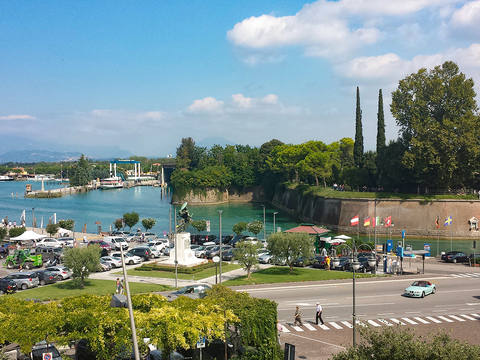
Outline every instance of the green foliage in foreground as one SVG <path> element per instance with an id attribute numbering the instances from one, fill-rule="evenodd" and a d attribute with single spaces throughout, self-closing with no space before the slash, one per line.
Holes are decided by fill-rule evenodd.
<path id="1" fill-rule="evenodd" d="M 245 275 L 222 283 L 226 286 L 244 285 L 257 284 L 279 283 L 292 282 L 315 281 L 341 279 L 353 279 L 353 272 L 331 271 L 303 268 L 293 268 L 293 273 L 290 273 L 290 269 L 285 266 L 274 266 L 264 269 L 252 273 L 249 280 Z M 370 277 L 375 276 L 370 274 L 360 274 L 356 273 L 356 278 Z"/>
<path id="2" fill-rule="evenodd" d="M 19 299 L 57 300 L 65 297 L 85 294 L 98 295 L 111 295 L 115 293 L 116 287 L 115 280 L 86 279 L 84 283 L 84 287 L 83 289 L 76 283 L 72 280 L 62 281 L 55 284 L 39 287 L 15 293 L 7 296 Z M 150 292 L 154 291 L 158 292 L 172 289 L 170 286 L 145 283 L 129 282 L 129 287 L 132 294 Z"/>
<path id="3" fill-rule="evenodd" d="M 405 330 L 400 325 L 392 327 L 384 326 L 379 330 L 368 327 L 358 329 L 362 339 L 361 343 L 356 345 L 356 350 L 351 347 L 344 351 L 333 356 L 332 360 L 368 360 L 372 359 L 379 360 L 446 360 L 462 360 L 467 359 L 471 360 L 480 359 L 480 346 L 470 344 L 456 340 L 452 340 L 449 335 L 441 331 L 424 336 L 415 336 L 415 332 L 409 329 Z"/>

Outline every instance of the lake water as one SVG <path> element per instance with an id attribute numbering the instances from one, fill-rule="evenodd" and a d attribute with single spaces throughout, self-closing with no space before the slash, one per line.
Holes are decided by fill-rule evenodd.
<path id="1" fill-rule="evenodd" d="M 55 212 L 58 220 L 65 219 L 73 219 L 75 223 L 75 231 L 80 232 L 85 225 L 88 233 L 97 233 L 98 229 L 95 223 L 99 221 L 103 231 L 109 231 L 117 218 L 122 218 L 124 213 L 135 212 L 139 214 L 140 220 L 144 218 L 152 218 L 157 221 L 152 231 L 161 236 L 170 229 L 169 218 L 169 210 L 173 211 L 171 228 L 174 229 L 174 207 L 170 205 L 171 198 L 167 192 L 158 187 L 143 186 L 126 189 L 98 190 L 49 199 L 24 198 L 26 184 L 32 184 L 33 189 L 41 189 L 41 182 L 29 181 L 11 181 L 9 182 L 0 182 L 0 219 L 7 216 L 10 221 L 20 223 L 21 212 L 26 211 L 26 226 L 32 226 L 32 207 L 39 228 L 43 217 L 43 229 Z M 211 222 L 211 233 L 219 235 L 219 215 L 218 210 L 222 210 L 222 235 L 231 235 L 233 225 L 241 221 L 250 222 L 254 220 L 263 221 L 263 208 L 261 203 L 224 203 L 226 204 L 188 206 L 194 220 L 205 219 Z M 267 237 L 273 230 L 274 212 L 278 212 L 275 216 L 275 226 L 285 230 L 299 225 L 300 221 L 289 214 L 265 203 L 265 220 Z M 473 240 L 453 240 L 452 245 L 450 239 L 441 239 L 438 243 L 438 252 L 446 252 L 452 249 L 469 253 L 473 253 Z M 412 245 L 414 250 L 422 250 L 425 243 L 430 243 L 432 255 L 437 255 L 437 239 L 424 239 L 406 238 L 405 244 Z M 385 228 L 379 228 L 377 236 L 377 243 L 385 243 L 387 238 Z M 48 182 L 44 183 L 45 190 L 63 187 L 59 183 Z M 189 227 L 188 232 L 197 233 L 193 227 Z M 140 221 L 133 229 L 142 228 Z M 263 239 L 263 231 L 257 235 Z M 394 244 L 402 239 L 394 238 Z M 368 242 L 368 236 L 361 239 Z M 373 241 L 373 232 L 369 241 Z"/>
<path id="2" fill-rule="evenodd" d="M 144 218 L 152 218 L 156 220 L 156 226 L 151 230 L 160 236 L 169 231 L 169 211 L 172 210 L 172 231 L 174 227 L 174 206 L 170 205 L 171 197 L 166 191 L 158 187 L 142 186 L 125 189 L 99 190 L 69 195 L 59 198 L 24 198 L 25 189 L 27 184 L 32 184 L 33 189 L 41 190 L 41 182 L 29 181 L 12 181 L 8 182 L 0 182 L 0 219 L 8 216 L 9 221 L 16 221 L 19 225 L 22 212 L 26 211 L 26 226 L 32 226 L 32 207 L 39 228 L 43 216 L 43 229 L 55 212 L 57 221 L 63 219 L 73 219 L 75 223 L 75 231 L 80 231 L 86 224 L 87 232 L 98 233 L 96 222 L 100 222 L 102 231 L 109 231 L 114 222 L 118 218 L 122 218 L 124 213 L 129 213 L 133 211 L 139 214 L 140 220 Z M 188 206 L 194 220 L 205 219 L 211 222 L 211 233 L 219 235 L 219 215 L 218 210 L 222 210 L 222 235 L 232 234 L 232 226 L 241 221 L 250 222 L 256 220 L 263 221 L 263 208 L 261 203 L 227 203 L 214 205 Z M 284 230 L 297 226 L 298 222 L 288 214 L 265 203 L 265 225 L 267 237 L 273 230 L 273 213 L 278 212 L 275 216 L 275 226 Z M 45 190 L 62 187 L 59 183 L 45 182 Z M 192 227 L 187 230 L 192 233 L 198 232 Z M 140 222 L 133 227 L 143 229 Z M 263 231 L 257 235 L 263 238 Z"/>

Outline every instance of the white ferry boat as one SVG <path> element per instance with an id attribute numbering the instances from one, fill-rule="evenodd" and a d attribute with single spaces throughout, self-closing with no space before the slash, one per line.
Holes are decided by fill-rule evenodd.
<path id="1" fill-rule="evenodd" d="M 100 189 L 108 189 L 123 188 L 124 184 L 124 183 L 121 177 L 111 177 L 109 178 L 105 178 L 100 180 Z"/>
<path id="2" fill-rule="evenodd" d="M 11 177 L 7 175 L 0 175 L 0 181 L 12 181 L 14 180 L 13 177 Z"/>

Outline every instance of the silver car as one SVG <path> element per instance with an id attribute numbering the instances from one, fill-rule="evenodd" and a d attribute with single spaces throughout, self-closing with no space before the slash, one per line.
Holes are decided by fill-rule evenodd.
<path id="1" fill-rule="evenodd" d="M 131 253 L 124 253 L 124 260 L 126 265 L 132 265 L 141 263 L 143 260 L 141 257 L 134 255 L 129 254 Z M 111 256 L 120 260 L 121 262 L 121 253 L 119 252 L 114 252 L 116 253 L 112 253 Z"/>
<path id="2" fill-rule="evenodd" d="M 2 279 L 12 280 L 13 281 L 17 284 L 17 288 L 24 290 L 35 287 L 39 285 L 39 281 L 38 276 L 35 272 L 20 272 L 16 273 L 13 273 L 6 276 Z"/>
<path id="3" fill-rule="evenodd" d="M 73 273 L 70 269 L 64 266 L 52 266 L 44 269 L 52 272 L 56 274 L 58 278 L 63 280 L 67 279 L 71 277 Z"/>

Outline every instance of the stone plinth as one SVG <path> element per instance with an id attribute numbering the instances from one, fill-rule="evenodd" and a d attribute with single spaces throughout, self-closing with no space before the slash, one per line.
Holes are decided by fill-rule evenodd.
<path id="1" fill-rule="evenodd" d="M 196 257 L 194 251 L 190 247 L 190 233 L 183 232 L 176 234 L 175 238 L 175 242 L 177 249 L 177 260 L 179 266 L 192 266 L 202 264 L 208 261 L 204 259 L 200 259 Z M 175 248 L 170 250 L 169 259 L 162 263 L 175 265 Z"/>

